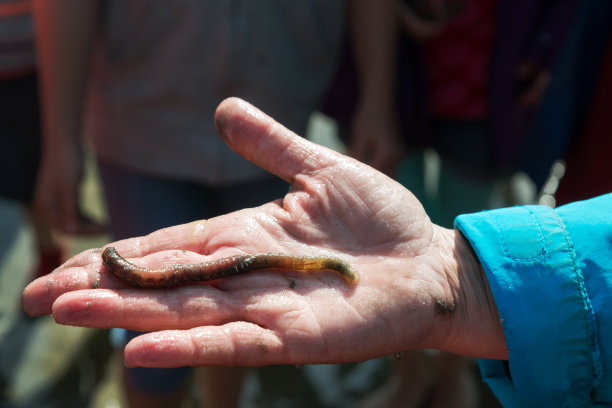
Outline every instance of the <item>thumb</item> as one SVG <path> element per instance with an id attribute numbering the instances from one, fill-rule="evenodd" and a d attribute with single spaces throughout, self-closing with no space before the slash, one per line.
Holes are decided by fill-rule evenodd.
<path id="1" fill-rule="evenodd" d="M 292 132 L 252 105 L 238 98 L 229 98 L 221 102 L 216 111 L 215 118 L 215 123 L 218 133 L 233 150 L 248 160 L 292 184 L 295 177 L 300 174 L 307 174 L 337 162 L 340 157 L 338 153 L 324 147 L 308 141 Z"/>

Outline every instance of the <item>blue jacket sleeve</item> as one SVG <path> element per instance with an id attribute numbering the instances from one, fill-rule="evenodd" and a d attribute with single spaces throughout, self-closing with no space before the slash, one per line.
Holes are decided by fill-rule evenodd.
<path id="1" fill-rule="evenodd" d="M 540 206 L 515 207 L 459 216 L 454 224 L 470 242 L 484 269 L 492 291 L 502 324 L 509 355 L 509 361 L 480 360 L 480 365 L 484 378 L 505 407 L 584 407 L 612 403 L 612 284 L 612 193 L 588 201 L 578 202 L 556 209 Z"/>

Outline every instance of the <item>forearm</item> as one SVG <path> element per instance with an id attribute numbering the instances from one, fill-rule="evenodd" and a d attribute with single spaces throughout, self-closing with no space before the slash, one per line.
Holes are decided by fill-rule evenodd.
<path id="1" fill-rule="evenodd" d="M 61 0 L 55 1 L 35 0 L 34 5 L 42 107 L 45 147 L 59 147 L 69 145 L 78 145 L 80 136 L 86 84 L 97 25 L 99 9 L 99 0 Z"/>
<path id="2" fill-rule="evenodd" d="M 350 5 L 349 16 L 350 34 L 357 67 L 361 100 L 373 105 L 390 109 L 393 103 L 397 30 L 395 7 L 395 1 L 391 0 L 372 1 L 366 0 L 353 0 Z"/>
<path id="3" fill-rule="evenodd" d="M 350 31 L 358 79 L 359 94 L 351 126 L 351 142 L 349 152 L 354 157 L 389 175 L 393 176 L 403 151 L 403 144 L 395 114 L 396 110 L 395 103 L 396 51 L 397 28 L 395 11 L 396 5 L 394 0 L 384 0 L 376 2 L 365 0 L 353 0 L 350 4 Z"/>

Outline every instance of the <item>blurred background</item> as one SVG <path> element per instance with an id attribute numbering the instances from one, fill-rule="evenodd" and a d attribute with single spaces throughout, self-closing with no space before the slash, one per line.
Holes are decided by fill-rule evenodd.
<path id="1" fill-rule="evenodd" d="M 0 343 L 0 407 L 458 407 L 499 407 L 498 403 L 481 380 L 474 360 L 433 351 L 409 352 L 357 364 L 219 371 L 201 370 L 134 371 L 123 367 L 122 346 L 137 333 L 59 326 L 50 317 L 28 318 L 20 308 L 21 291 L 31 280 L 48 273 L 75 253 L 124 237 L 142 235 L 160 228 L 265 202 L 282 195 L 288 186 L 237 158 L 214 134 L 213 110 L 224 97 L 238 96 L 250 101 L 299 134 L 357 158 L 390 175 L 415 193 L 435 222 L 451 228 L 455 215 L 503 206 L 529 204 L 555 206 L 612 191 L 611 139 L 612 85 L 612 5 L 606 0 L 567 1 L 437 0 L 258 1 L 148 0 L 0 0 Z"/>

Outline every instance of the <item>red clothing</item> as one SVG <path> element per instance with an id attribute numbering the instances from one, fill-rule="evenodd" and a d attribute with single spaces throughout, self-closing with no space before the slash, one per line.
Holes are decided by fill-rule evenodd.
<path id="1" fill-rule="evenodd" d="M 472 120 L 485 119 L 488 115 L 488 68 L 495 29 L 495 0 L 465 0 L 463 10 L 455 17 L 450 20 L 442 33 L 427 44 L 425 54 L 429 84 L 431 110 L 435 117 L 447 119 Z"/>

